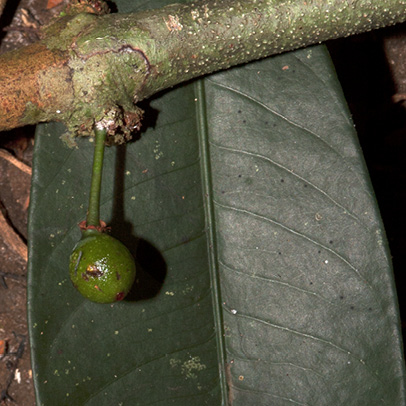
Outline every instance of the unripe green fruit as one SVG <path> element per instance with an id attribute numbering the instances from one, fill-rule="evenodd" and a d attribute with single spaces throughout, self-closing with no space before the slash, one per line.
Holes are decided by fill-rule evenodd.
<path id="1" fill-rule="evenodd" d="M 75 246 L 70 257 L 70 263 L 69 267 L 71 280 L 76 289 L 85 297 L 93 302 L 104 303 L 110 303 L 121 300 L 127 295 L 135 279 L 136 269 L 133 257 L 127 248 L 118 240 L 108 235 L 95 231 L 82 238 Z"/>

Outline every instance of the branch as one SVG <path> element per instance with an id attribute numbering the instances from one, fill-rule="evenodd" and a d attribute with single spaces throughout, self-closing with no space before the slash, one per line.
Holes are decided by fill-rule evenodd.
<path id="1" fill-rule="evenodd" d="M 138 126 L 139 112 L 133 104 L 162 90 L 193 78 L 232 66 L 331 39 L 350 35 L 397 23 L 406 20 L 406 0 L 253 0 L 242 2 L 231 0 L 213 0 L 183 5 L 175 4 L 160 9 L 133 14 L 111 14 L 100 16 L 87 13 L 66 16 L 47 29 L 43 40 L 30 46 L 0 57 L 0 130 L 51 120 L 63 121 L 74 132 L 90 132 L 95 122 L 108 117 L 114 119 L 119 130 L 125 133 Z"/>

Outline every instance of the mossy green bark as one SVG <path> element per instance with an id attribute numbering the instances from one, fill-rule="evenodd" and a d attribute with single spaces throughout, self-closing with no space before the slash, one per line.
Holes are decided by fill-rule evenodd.
<path id="1" fill-rule="evenodd" d="M 278 53 L 335 38 L 355 34 L 406 20 L 406 0 L 288 0 L 284 1 L 266 0 L 237 1 L 233 0 L 213 1 L 184 4 L 175 4 L 159 9 L 133 14 L 112 14 L 100 16 L 85 13 L 67 16 L 46 30 L 45 37 L 40 44 L 45 51 L 61 59 L 59 63 L 36 67 L 34 80 L 28 84 L 33 88 L 27 90 L 9 70 L 4 75 L 10 56 L 4 55 L 0 58 L 0 82 L 13 82 L 15 86 L 5 86 L 5 90 L 0 90 L 0 130 L 50 120 L 64 121 L 72 132 L 89 133 L 96 122 L 107 116 L 114 117 L 117 123 L 116 133 L 122 132 L 126 137 L 131 130 L 139 126 L 140 114 L 134 104 L 159 91 L 199 76 Z M 33 94 L 32 98 L 26 97 L 12 121 L 6 118 L 10 106 L 2 101 L 10 98 L 9 92 L 16 94 L 22 91 Z M 23 53 L 16 57 L 25 58 Z M 20 72 L 20 82 L 24 75 Z"/>

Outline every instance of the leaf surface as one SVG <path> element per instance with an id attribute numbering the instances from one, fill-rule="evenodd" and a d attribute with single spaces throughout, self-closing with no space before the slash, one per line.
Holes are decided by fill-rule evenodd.
<path id="1" fill-rule="evenodd" d="M 135 142 L 106 151 L 102 196 L 101 216 L 112 228 L 112 235 L 122 240 L 138 259 L 138 280 L 128 300 L 111 305 L 94 304 L 83 299 L 70 284 L 68 272 L 69 255 L 80 234 L 77 224 L 86 217 L 93 147 L 87 138 L 78 141 L 78 148 L 68 149 L 59 138 L 66 129 L 55 123 L 40 125 L 37 130 L 29 230 L 29 325 L 38 405 L 134 405 L 236 405 L 240 406 L 283 405 L 404 405 L 404 371 L 395 288 L 383 228 L 352 122 L 326 49 L 318 46 L 286 54 L 223 72 L 161 94 L 145 105 L 148 127 Z M 123 0 L 117 3 L 121 11 L 134 11 L 137 3 Z"/>

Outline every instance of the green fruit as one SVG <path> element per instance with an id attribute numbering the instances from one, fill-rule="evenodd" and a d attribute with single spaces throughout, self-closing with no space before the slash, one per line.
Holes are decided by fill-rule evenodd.
<path id="1" fill-rule="evenodd" d="M 134 281 L 136 272 L 134 259 L 128 249 L 118 240 L 106 234 L 98 232 L 93 232 L 83 237 L 76 245 L 71 253 L 69 269 L 72 282 L 78 291 L 85 297 L 93 302 L 104 303 L 110 303 L 121 300 L 127 295 Z"/>

